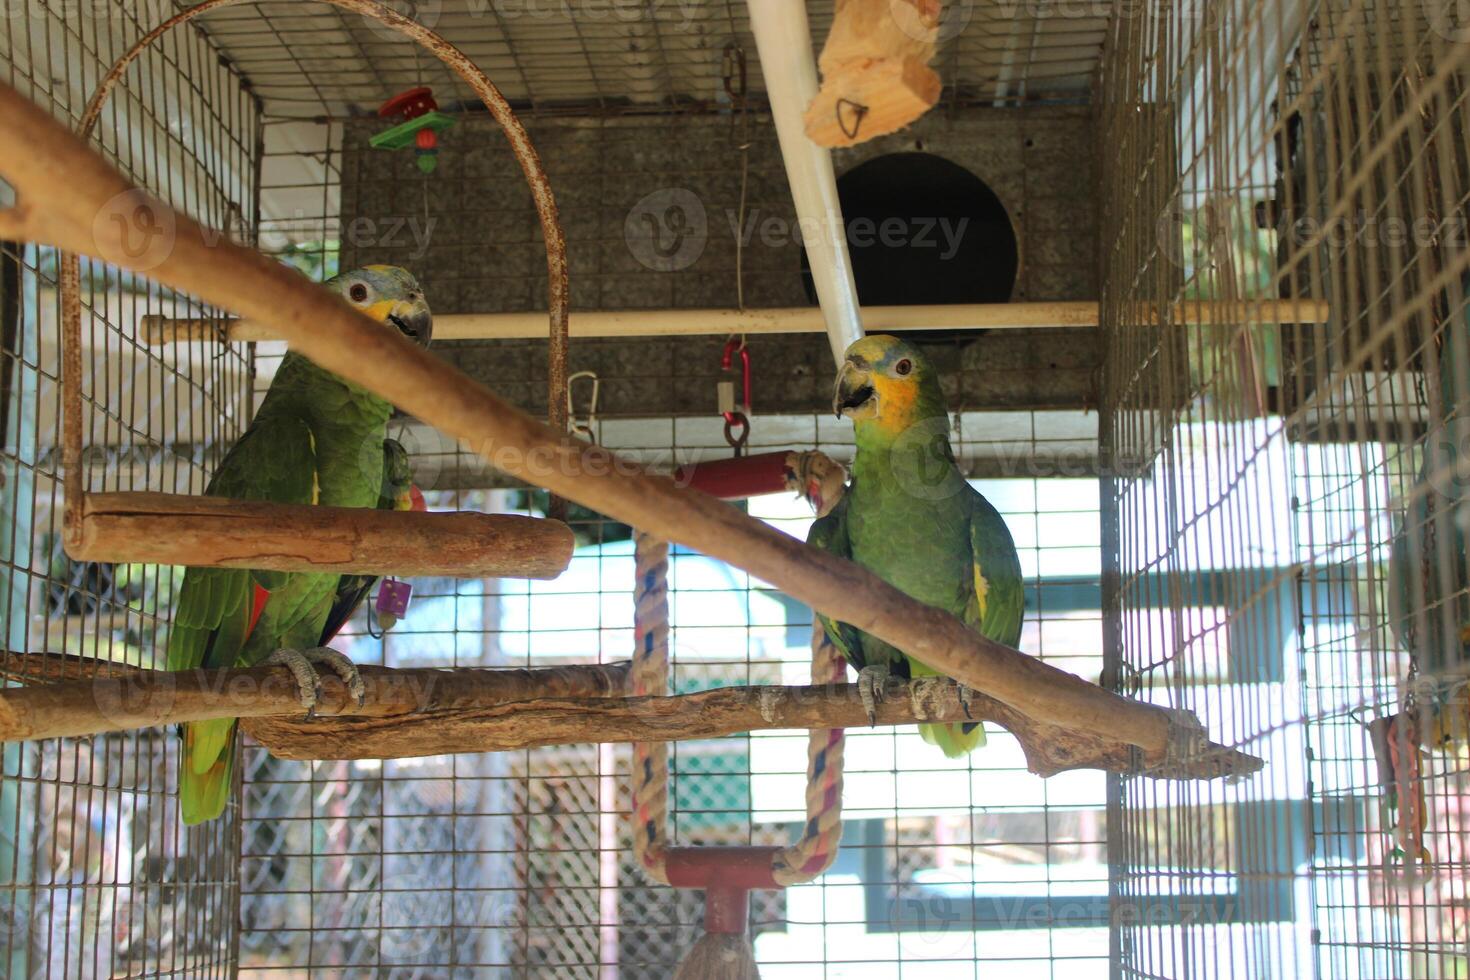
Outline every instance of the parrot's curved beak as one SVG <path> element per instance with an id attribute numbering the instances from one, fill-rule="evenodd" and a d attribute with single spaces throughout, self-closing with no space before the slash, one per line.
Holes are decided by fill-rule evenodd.
<path id="1" fill-rule="evenodd" d="M 427 347 L 431 343 L 433 326 L 432 315 L 426 302 L 421 296 L 410 300 L 396 302 L 385 319 L 403 334 L 421 346 Z"/>
<path id="2" fill-rule="evenodd" d="M 847 360 L 838 375 L 834 392 L 833 407 L 836 417 L 841 418 L 845 416 L 855 420 L 871 417 L 877 413 L 877 394 L 871 382 L 870 371 Z"/>

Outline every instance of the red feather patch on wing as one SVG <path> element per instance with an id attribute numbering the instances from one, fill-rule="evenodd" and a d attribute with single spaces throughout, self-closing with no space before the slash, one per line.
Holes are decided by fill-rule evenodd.
<path id="1" fill-rule="evenodd" d="M 426 511 L 427 507 L 425 499 L 422 493 L 417 486 L 410 484 L 409 491 L 411 502 L 411 510 L 416 511 Z"/>
<path id="2" fill-rule="evenodd" d="M 259 585 L 255 584 L 253 607 L 249 624 L 244 638 L 248 639 L 254 630 L 270 596 L 270 592 Z"/>

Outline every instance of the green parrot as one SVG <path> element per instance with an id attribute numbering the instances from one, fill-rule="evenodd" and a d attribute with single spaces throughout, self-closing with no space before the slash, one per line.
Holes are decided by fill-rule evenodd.
<path id="1" fill-rule="evenodd" d="M 402 449 L 385 438 L 392 407 L 387 401 L 319 367 L 300 354 L 287 353 L 251 425 L 223 459 L 205 491 L 207 495 L 284 503 L 356 507 L 401 506 L 407 475 Z M 324 664 L 341 676 L 360 700 L 363 688 L 355 668 L 345 656 L 323 646 L 372 587 L 359 576 L 192 567 L 185 570 L 168 644 L 167 661 L 170 670 L 282 663 L 290 668 L 301 686 L 305 708 L 314 707 L 317 678 L 312 663 Z M 237 720 L 225 719 L 183 724 L 179 792 L 182 818 L 187 825 L 211 820 L 222 813 L 232 784 Z M 432 318 L 421 288 L 411 274 L 397 267 L 376 265 L 339 275 L 326 284 L 360 311 L 426 346 L 431 340 Z"/>
<path id="2" fill-rule="evenodd" d="M 973 629 L 1006 646 L 1016 646 L 1023 625 L 1024 593 L 1019 559 L 1011 535 L 998 511 L 960 474 L 948 439 L 949 419 L 938 375 L 917 348 L 893 336 L 872 335 L 849 346 L 835 386 L 834 411 L 854 421 L 856 447 L 850 487 L 832 512 L 812 523 L 808 543 L 860 564 L 914 598 L 954 614 Z M 819 617 L 829 638 L 859 672 L 859 685 L 870 721 L 890 672 L 909 679 L 938 673 L 890 645 L 847 624 Z M 954 759 L 985 743 L 982 724 L 920 724 L 921 737 Z M 968 703 L 968 689 L 961 688 L 962 698 Z"/>
<path id="3" fill-rule="evenodd" d="M 1470 533 L 1470 309 L 1462 308 L 1443 335 L 1434 374 L 1440 407 L 1423 444 L 1421 466 L 1392 539 L 1387 583 L 1389 623 L 1402 648 L 1413 655 L 1418 672 L 1419 709 L 1410 727 L 1423 745 L 1453 752 L 1470 747 L 1470 701 L 1465 694 L 1470 677 L 1470 571 L 1467 567 L 1467 537 Z M 1469 275 L 1460 283 L 1464 295 L 1470 295 Z"/>

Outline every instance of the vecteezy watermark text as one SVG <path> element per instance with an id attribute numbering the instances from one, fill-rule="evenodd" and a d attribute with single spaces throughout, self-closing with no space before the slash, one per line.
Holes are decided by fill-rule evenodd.
<path id="1" fill-rule="evenodd" d="M 743 247 L 749 247 L 756 239 L 764 246 L 776 248 L 813 241 L 826 241 L 835 245 L 845 239 L 850 248 L 864 248 L 879 244 L 889 248 L 939 249 L 939 259 L 948 261 L 957 255 L 970 220 L 966 217 L 911 216 L 907 217 L 890 216 L 882 219 L 859 217 L 846 221 L 823 218 L 792 218 L 784 215 L 764 214 L 757 208 L 745 213 L 743 226 L 738 210 L 726 209 L 726 218 L 732 233 Z"/>
<path id="2" fill-rule="evenodd" d="M 1293 243 L 1299 247 L 1309 247 L 1321 244 L 1338 248 L 1373 246 L 1395 248 L 1410 247 L 1421 249 L 1436 245 L 1449 248 L 1470 248 L 1470 229 L 1464 214 L 1451 215 L 1441 219 L 1425 216 L 1414 218 L 1396 215 L 1376 216 L 1360 209 L 1356 214 L 1324 220 L 1311 217 L 1298 218 L 1288 227 Z"/>
<path id="3" fill-rule="evenodd" d="M 800 217 L 753 208 L 743 212 L 728 207 L 723 214 L 732 238 L 744 250 L 757 245 L 775 249 L 823 241 L 835 246 L 845 241 L 850 249 L 874 247 L 934 250 L 942 262 L 957 258 L 970 225 L 970 217 L 912 215 L 877 218 L 860 216 L 844 221 L 840 215 Z M 624 218 L 624 240 L 632 256 L 647 269 L 663 272 L 681 271 L 694 265 L 703 256 L 712 235 L 711 220 L 700 197 L 689 188 L 667 187 L 651 192 L 634 203 Z"/>

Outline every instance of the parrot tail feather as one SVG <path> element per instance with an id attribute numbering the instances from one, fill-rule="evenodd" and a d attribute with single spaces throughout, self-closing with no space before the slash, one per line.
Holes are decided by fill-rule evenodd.
<path id="1" fill-rule="evenodd" d="M 919 733 L 925 742 L 939 747 L 948 758 L 961 758 L 973 750 L 986 744 L 986 739 L 983 725 L 977 723 L 959 724 L 922 724 L 918 726 Z"/>
<path id="2" fill-rule="evenodd" d="M 234 719 L 185 724 L 179 772 L 179 796 L 182 821 L 188 825 L 203 823 L 217 818 L 222 814 L 232 786 L 237 725 Z M 202 742 L 212 743 L 217 750 L 211 761 L 205 761 L 200 751 Z M 216 732 L 201 733 L 199 729 L 215 728 L 228 726 L 221 746 Z"/>

